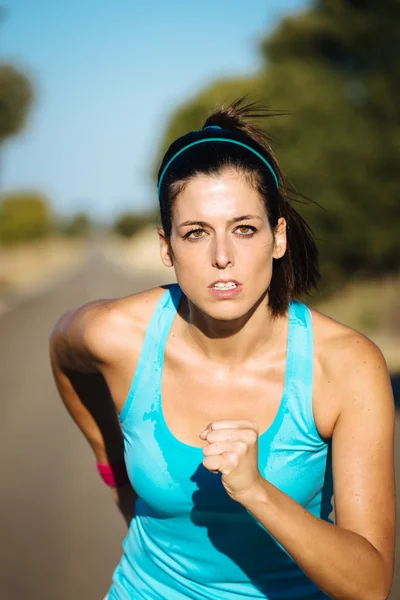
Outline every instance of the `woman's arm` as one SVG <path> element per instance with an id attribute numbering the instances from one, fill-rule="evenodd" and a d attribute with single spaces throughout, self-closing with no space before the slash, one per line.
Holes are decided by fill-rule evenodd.
<path id="1" fill-rule="evenodd" d="M 124 460 L 123 438 L 116 411 L 107 385 L 101 371 L 100 364 L 105 357 L 107 342 L 107 314 L 98 303 L 93 303 L 64 314 L 55 326 L 50 338 L 50 356 L 53 375 L 61 398 L 71 416 L 90 444 L 98 463 L 107 464 Z M 137 496 L 131 486 L 128 484 L 118 488 L 111 488 L 114 498 L 128 524 L 133 515 Z M 97 351 L 97 347 L 101 347 L 101 351 Z"/>
<path id="2" fill-rule="evenodd" d="M 395 525 L 394 437 L 394 402 L 387 367 L 380 351 L 366 338 L 357 336 L 351 349 L 340 362 L 340 385 L 343 395 L 343 406 L 335 426 L 332 440 L 336 525 L 324 521 L 314 516 L 286 494 L 263 479 L 256 494 L 241 502 L 287 551 L 311 580 L 331 598 L 339 600 L 385 600 L 389 595 L 392 584 L 394 564 Z"/>

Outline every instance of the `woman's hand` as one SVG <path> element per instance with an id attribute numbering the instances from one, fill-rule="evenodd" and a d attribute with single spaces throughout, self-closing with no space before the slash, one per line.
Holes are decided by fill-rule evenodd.
<path id="1" fill-rule="evenodd" d="M 259 490 L 263 479 L 258 467 L 258 424 L 250 420 L 218 420 L 209 424 L 199 437 L 208 441 L 209 445 L 203 448 L 204 459 L 203 466 L 212 472 L 221 472 L 223 485 L 230 497 L 240 503 L 244 503 L 249 496 Z"/>

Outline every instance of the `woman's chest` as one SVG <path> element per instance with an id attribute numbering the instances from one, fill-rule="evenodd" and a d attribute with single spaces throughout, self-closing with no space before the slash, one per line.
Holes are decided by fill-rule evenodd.
<path id="1" fill-rule="evenodd" d="M 273 425 L 283 402 L 287 403 L 290 411 L 290 373 L 286 373 L 285 356 L 268 365 L 254 364 L 245 368 L 213 367 L 206 363 L 189 364 L 188 362 L 179 362 L 166 356 L 162 375 L 160 405 L 165 423 L 173 436 L 182 442 L 191 446 L 203 447 L 207 443 L 200 439 L 199 435 L 212 421 L 230 419 L 249 419 L 257 421 L 260 436 Z M 317 373 L 310 399 L 306 393 L 300 400 L 304 405 L 304 411 L 309 410 L 305 403 L 310 402 L 315 425 L 321 437 L 330 439 L 337 416 L 337 409 L 331 397 L 324 398 L 323 389 Z"/>
<path id="2" fill-rule="evenodd" d="M 208 444 L 200 439 L 199 434 L 211 421 L 227 419 L 251 419 L 259 424 L 258 455 L 260 474 L 304 506 L 322 489 L 326 467 L 326 446 L 315 439 L 315 434 L 296 428 L 299 414 L 288 414 L 288 396 L 285 390 L 285 372 L 277 366 L 261 372 L 230 369 L 208 369 L 206 365 L 196 370 L 182 368 L 178 370 L 166 360 L 161 378 L 158 382 L 148 378 L 138 385 L 133 401 L 135 405 L 127 423 L 123 424 L 127 465 L 133 486 L 141 498 L 156 512 L 170 515 L 183 514 L 193 510 L 200 520 L 206 518 L 209 510 L 218 512 L 231 510 L 226 505 L 226 494 L 220 480 L 220 476 L 209 472 L 202 464 L 204 457 L 201 448 Z M 293 408 L 300 398 L 293 397 Z"/>

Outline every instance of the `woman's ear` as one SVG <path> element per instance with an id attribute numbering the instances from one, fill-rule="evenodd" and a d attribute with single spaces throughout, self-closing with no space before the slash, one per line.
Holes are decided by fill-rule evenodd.
<path id="1" fill-rule="evenodd" d="M 274 232 L 274 241 L 273 258 L 278 259 L 283 257 L 286 251 L 287 244 L 286 229 L 286 221 L 282 216 L 279 220 Z"/>
<path id="2" fill-rule="evenodd" d="M 160 253 L 161 259 L 165 267 L 173 267 L 172 253 L 169 241 L 166 237 L 163 229 L 160 226 L 157 231 L 158 231 L 159 240 L 160 244 Z"/>

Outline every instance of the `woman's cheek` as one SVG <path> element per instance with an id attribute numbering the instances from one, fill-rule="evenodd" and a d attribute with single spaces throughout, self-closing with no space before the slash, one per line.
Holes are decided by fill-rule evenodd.
<path id="1" fill-rule="evenodd" d="M 183 283 L 188 282 L 193 282 L 198 281 L 200 276 L 207 277 L 207 270 L 210 266 L 204 253 L 195 248 L 199 244 L 187 242 L 184 244 L 177 245 L 174 254 L 174 266 L 177 279 Z"/>
<path id="2" fill-rule="evenodd" d="M 176 254 L 176 258 L 178 263 L 183 266 L 188 266 L 193 269 L 202 268 L 207 264 L 211 265 L 211 256 L 204 242 L 204 241 L 191 242 L 187 241 L 179 246 L 179 250 Z"/>

